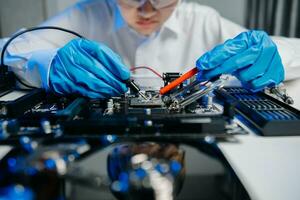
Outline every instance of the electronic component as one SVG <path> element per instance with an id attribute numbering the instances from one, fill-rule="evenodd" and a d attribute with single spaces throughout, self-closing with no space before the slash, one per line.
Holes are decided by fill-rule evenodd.
<path id="1" fill-rule="evenodd" d="M 257 93 L 253 93 L 243 88 L 225 88 L 216 91 L 218 98 L 222 101 L 230 99 L 234 102 L 236 102 L 236 110 L 243 118 L 246 122 L 250 124 L 261 134 L 265 136 L 277 136 L 300 135 L 300 112 L 294 108 L 272 97 L 261 92 Z"/>
<path id="2" fill-rule="evenodd" d="M 172 199 L 189 199 L 194 195 L 199 195 L 199 199 L 219 199 L 224 196 L 228 199 L 234 199 L 238 196 L 242 199 L 249 199 L 246 191 L 233 171 L 220 155 L 214 144 L 214 139 L 209 137 L 196 140 L 187 138 L 178 139 L 169 137 L 165 142 L 148 142 L 149 138 L 136 138 L 129 136 L 125 138 L 106 135 L 106 136 L 91 138 L 83 136 L 72 138 L 62 137 L 53 139 L 45 138 L 36 140 L 28 137 L 23 137 L 17 141 L 7 141 L 12 147 L 0 161 L 0 167 L 2 174 L 0 181 L 0 190 L 4 191 L 9 186 L 17 185 L 22 188 L 27 188 L 37 200 L 49 200 L 61 198 L 68 199 L 85 199 L 91 195 L 96 199 L 102 199 L 110 194 L 110 199 L 114 199 L 110 193 L 114 194 L 117 199 L 139 199 L 146 195 L 145 199 Z M 85 158 L 94 155 L 99 161 L 92 172 L 85 163 Z M 203 155 L 206 161 L 213 168 L 208 173 L 202 162 Z M 68 196 L 66 185 L 69 189 L 76 190 L 76 196 Z M 209 188 L 209 191 L 199 191 L 199 185 Z M 210 161 L 209 156 L 215 157 Z M 88 193 L 82 192 L 88 189 Z M 6 195 L 2 192 L 2 198 Z M 20 190 L 18 195 L 23 194 Z M 193 170 L 196 166 L 197 172 Z"/>
<path id="3" fill-rule="evenodd" d="M 213 80 L 202 83 L 196 80 L 192 82 L 188 85 L 180 89 L 171 92 L 174 92 L 164 97 L 164 101 L 168 104 L 169 104 L 169 109 L 177 112 L 185 108 L 198 100 L 202 97 L 219 88 L 223 87 L 228 78 L 227 76 L 222 76 Z"/>
<path id="4" fill-rule="evenodd" d="M 130 100 L 130 106 L 135 107 L 150 107 L 148 108 L 157 107 L 162 107 L 163 103 L 161 99 L 155 99 L 147 100 L 139 98 L 134 98 Z"/>
<path id="5" fill-rule="evenodd" d="M 177 79 L 181 76 L 181 73 L 170 72 L 168 73 L 163 73 L 163 77 L 162 77 L 164 81 L 164 86 L 166 86 L 170 84 L 172 82 Z"/>
<path id="6" fill-rule="evenodd" d="M 277 98 L 286 103 L 290 105 L 294 104 L 294 103 L 293 99 L 289 96 L 288 95 L 285 89 L 284 89 L 279 86 L 275 87 L 272 88 L 268 89 L 267 89 L 266 93 L 270 93 L 268 94 L 276 96 L 274 97 Z"/>
<path id="7" fill-rule="evenodd" d="M 147 100 L 147 98 L 141 91 L 141 90 L 137 84 L 135 84 L 133 80 L 127 80 L 126 82 L 127 86 L 131 89 L 133 93 L 137 93 L 138 94 L 143 98 L 146 100 Z"/>
<path id="8" fill-rule="evenodd" d="M 14 90 L 8 91 L 2 94 L 0 98 L 0 116 L 9 117 L 17 117 L 25 113 L 25 112 L 33 107 L 44 99 L 46 94 L 45 93 L 42 89 L 39 89 L 30 91 L 23 90 L 15 91 Z"/>
<path id="9" fill-rule="evenodd" d="M 100 133 L 123 135 L 121 134 L 142 135 L 156 134 L 167 135 L 171 134 L 178 135 L 183 135 L 187 137 L 196 133 L 200 135 L 210 134 L 223 136 L 226 131 L 226 124 L 229 118 L 223 114 L 222 110 L 213 105 L 208 109 L 199 105 L 192 109 L 182 110 L 180 112 L 172 113 L 162 100 L 158 93 L 159 92 L 146 92 L 146 96 L 151 96 L 151 99 L 146 100 L 141 97 L 137 97 L 132 95 L 126 95 L 120 98 L 114 98 L 107 101 L 108 102 L 107 107 L 94 103 L 89 105 L 89 116 L 78 115 L 76 120 L 63 121 L 61 124 L 64 130 L 65 134 L 79 135 L 88 132 L 91 134 L 102 134 Z"/>
<path id="10" fill-rule="evenodd" d="M 184 160 L 185 151 L 173 144 L 164 144 L 145 142 L 146 143 L 134 144 L 122 144 L 113 149 L 108 156 L 108 172 L 112 181 L 112 191 L 117 195 L 126 197 L 130 195 L 130 199 L 157 199 L 155 200 L 174 199 L 178 194 L 182 187 L 185 175 L 185 158 Z M 122 177 L 124 173 L 129 174 L 128 180 L 124 181 Z M 119 185 L 123 184 L 128 186 L 127 190 L 120 189 Z"/>
<path id="11" fill-rule="evenodd" d="M 197 68 L 193 68 L 193 69 L 189 71 L 181 76 L 174 80 L 170 83 L 160 90 L 160 94 L 163 95 L 167 94 L 169 92 L 185 81 L 193 77 L 198 71 L 198 69 Z M 169 76 L 164 76 L 167 77 Z"/>

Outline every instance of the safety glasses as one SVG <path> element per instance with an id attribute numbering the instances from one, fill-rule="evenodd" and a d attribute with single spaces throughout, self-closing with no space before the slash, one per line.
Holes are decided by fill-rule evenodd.
<path id="1" fill-rule="evenodd" d="M 136 8 L 140 7 L 146 3 L 148 1 L 150 2 L 155 9 L 159 9 L 167 7 L 173 4 L 179 0 L 120 0 L 121 2 L 133 7 L 137 7 Z"/>

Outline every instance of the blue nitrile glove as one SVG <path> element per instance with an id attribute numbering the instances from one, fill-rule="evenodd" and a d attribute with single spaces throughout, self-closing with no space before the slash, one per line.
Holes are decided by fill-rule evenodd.
<path id="1" fill-rule="evenodd" d="M 233 39 L 228 40 L 223 44 L 217 46 L 212 50 L 201 57 L 197 60 L 196 65 L 199 71 L 198 78 L 200 80 L 207 80 L 222 74 L 233 74 L 240 80 L 245 87 L 250 89 L 254 92 L 258 91 L 266 87 L 271 87 L 278 84 L 284 80 L 284 68 L 279 54 L 276 45 L 266 33 L 262 31 L 250 31 L 242 33 Z"/>
<path id="2" fill-rule="evenodd" d="M 74 39 L 60 49 L 52 60 L 49 78 L 49 87 L 55 92 L 62 95 L 65 94 L 77 94 L 91 98 L 108 98 L 112 96 L 117 96 L 127 91 L 127 87 L 124 81 L 130 78 L 130 71 L 122 62 L 119 56 L 106 46 L 102 44 L 85 39 Z"/>

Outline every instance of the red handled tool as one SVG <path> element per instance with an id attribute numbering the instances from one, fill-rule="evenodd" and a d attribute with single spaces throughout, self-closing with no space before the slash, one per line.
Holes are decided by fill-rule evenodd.
<path id="1" fill-rule="evenodd" d="M 163 95 L 167 93 L 182 83 L 186 80 L 192 77 L 196 74 L 198 73 L 198 69 L 196 67 L 194 68 L 181 76 L 175 80 L 171 82 L 171 83 L 164 87 L 160 90 L 160 94 Z"/>

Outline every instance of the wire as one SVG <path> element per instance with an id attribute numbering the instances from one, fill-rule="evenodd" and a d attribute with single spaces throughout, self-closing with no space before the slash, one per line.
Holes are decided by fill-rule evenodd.
<path id="1" fill-rule="evenodd" d="M 2 49 L 1 54 L 1 66 L 0 73 L 6 73 L 8 70 L 8 65 L 7 67 L 4 63 L 4 56 L 7 49 L 11 42 L 17 38 L 18 37 L 26 33 L 39 30 L 58 30 L 60 31 L 69 33 L 74 35 L 80 38 L 83 38 L 83 36 L 71 30 L 65 29 L 60 27 L 50 26 L 45 26 L 41 27 L 35 27 L 29 28 L 25 30 L 18 32 L 11 37 L 5 44 Z M 33 89 L 36 89 L 36 87 L 30 86 L 22 81 L 16 76 L 15 76 L 17 81 L 19 82 L 26 87 Z"/>
<path id="2" fill-rule="evenodd" d="M 134 67 L 130 69 L 130 71 L 134 71 L 142 69 L 146 69 L 152 72 L 160 78 L 163 79 L 162 75 L 158 72 L 152 68 L 147 66 L 141 66 L 137 67 Z"/>

